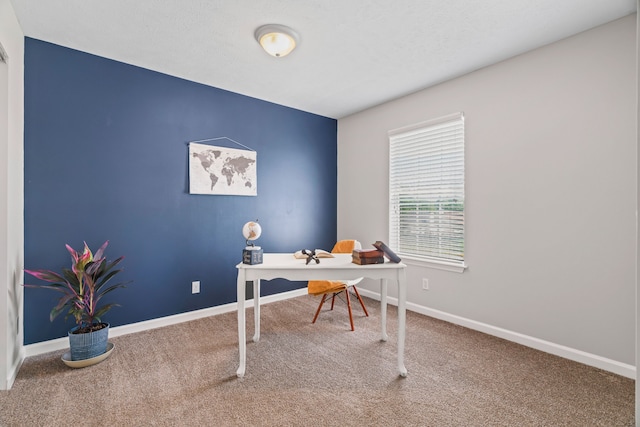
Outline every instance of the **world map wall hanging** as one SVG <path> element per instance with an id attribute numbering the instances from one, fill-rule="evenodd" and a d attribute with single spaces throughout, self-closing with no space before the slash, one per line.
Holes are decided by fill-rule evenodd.
<path id="1" fill-rule="evenodd" d="M 237 144 L 242 145 L 226 137 L 221 137 L 208 140 L 189 142 L 189 194 L 226 195 L 257 196 L 257 151 L 230 148 L 201 144 L 200 142 L 222 139 L 227 139 Z"/>

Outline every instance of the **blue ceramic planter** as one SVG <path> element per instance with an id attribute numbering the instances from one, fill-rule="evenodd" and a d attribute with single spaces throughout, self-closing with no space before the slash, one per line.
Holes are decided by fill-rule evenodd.
<path id="1" fill-rule="evenodd" d="M 96 357 L 106 352 L 107 348 L 108 340 L 109 323 L 107 326 L 97 331 L 88 333 L 76 334 L 74 332 L 79 329 L 79 325 L 70 330 L 68 334 L 70 347 L 71 360 L 75 361 L 88 359 Z"/>

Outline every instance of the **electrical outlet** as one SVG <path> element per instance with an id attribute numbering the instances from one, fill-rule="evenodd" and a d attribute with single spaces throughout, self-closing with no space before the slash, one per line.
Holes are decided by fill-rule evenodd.
<path id="1" fill-rule="evenodd" d="M 200 293 L 200 281 L 193 281 L 192 284 L 192 294 L 195 294 Z"/>
<path id="2" fill-rule="evenodd" d="M 427 278 L 423 278 L 422 281 L 422 289 L 425 290 L 429 290 L 429 280 Z"/>

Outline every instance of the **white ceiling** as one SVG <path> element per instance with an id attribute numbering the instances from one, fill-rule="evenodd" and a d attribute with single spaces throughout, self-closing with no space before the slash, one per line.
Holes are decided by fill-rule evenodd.
<path id="1" fill-rule="evenodd" d="M 339 118 L 461 75 L 635 12 L 637 0 L 45 0 L 11 0 L 25 35 L 71 48 L 332 118 Z M 298 48 L 286 58 L 274 58 L 262 51 L 253 36 L 255 28 L 268 23 L 284 24 L 296 30 L 302 38 Z"/>

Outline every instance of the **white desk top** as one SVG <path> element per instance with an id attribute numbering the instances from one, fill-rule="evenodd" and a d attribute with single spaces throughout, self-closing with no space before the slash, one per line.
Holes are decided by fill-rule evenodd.
<path id="1" fill-rule="evenodd" d="M 402 263 L 394 263 L 387 261 L 382 264 L 359 265 L 352 262 L 352 254 L 334 254 L 334 258 L 321 258 L 319 265 L 313 261 L 306 265 L 306 259 L 296 259 L 292 253 L 264 253 L 262 264 L 251 265 L 240 263 L 235 267 L 244 271 L 246 275 L 246 280 L 284 278 L 290 280 L 350 280 L 362 277 L 377 279 L 385 278 L 396 279 L 398 271 L 403 269 L 407 266 Z"/>
<path id="2" fill-rule="evenodd" d="M 320 258 L 320 263 L 316 265 L 315 260 L 306 265 L 306 259 L 298 259 L 294 257 L 292 253 L 264 253 L 263 258 L 263 263 L 252 265 L 240 263 L 235 267 L 240 268 L 257 268 L 266 269 L 289 268 L 311 268 L 315 267 L 324 269 L 341 268 L 349 267 L 352 268 L 362 268 L 366 267 L 381 268 L 403 268 L 406 266 L 402 263 L 393 263 L 387 260 L 382 264 L 377 264 L 359 265 L 352 262 L 352 254 L 333 254 L 335 258 Z"/>

